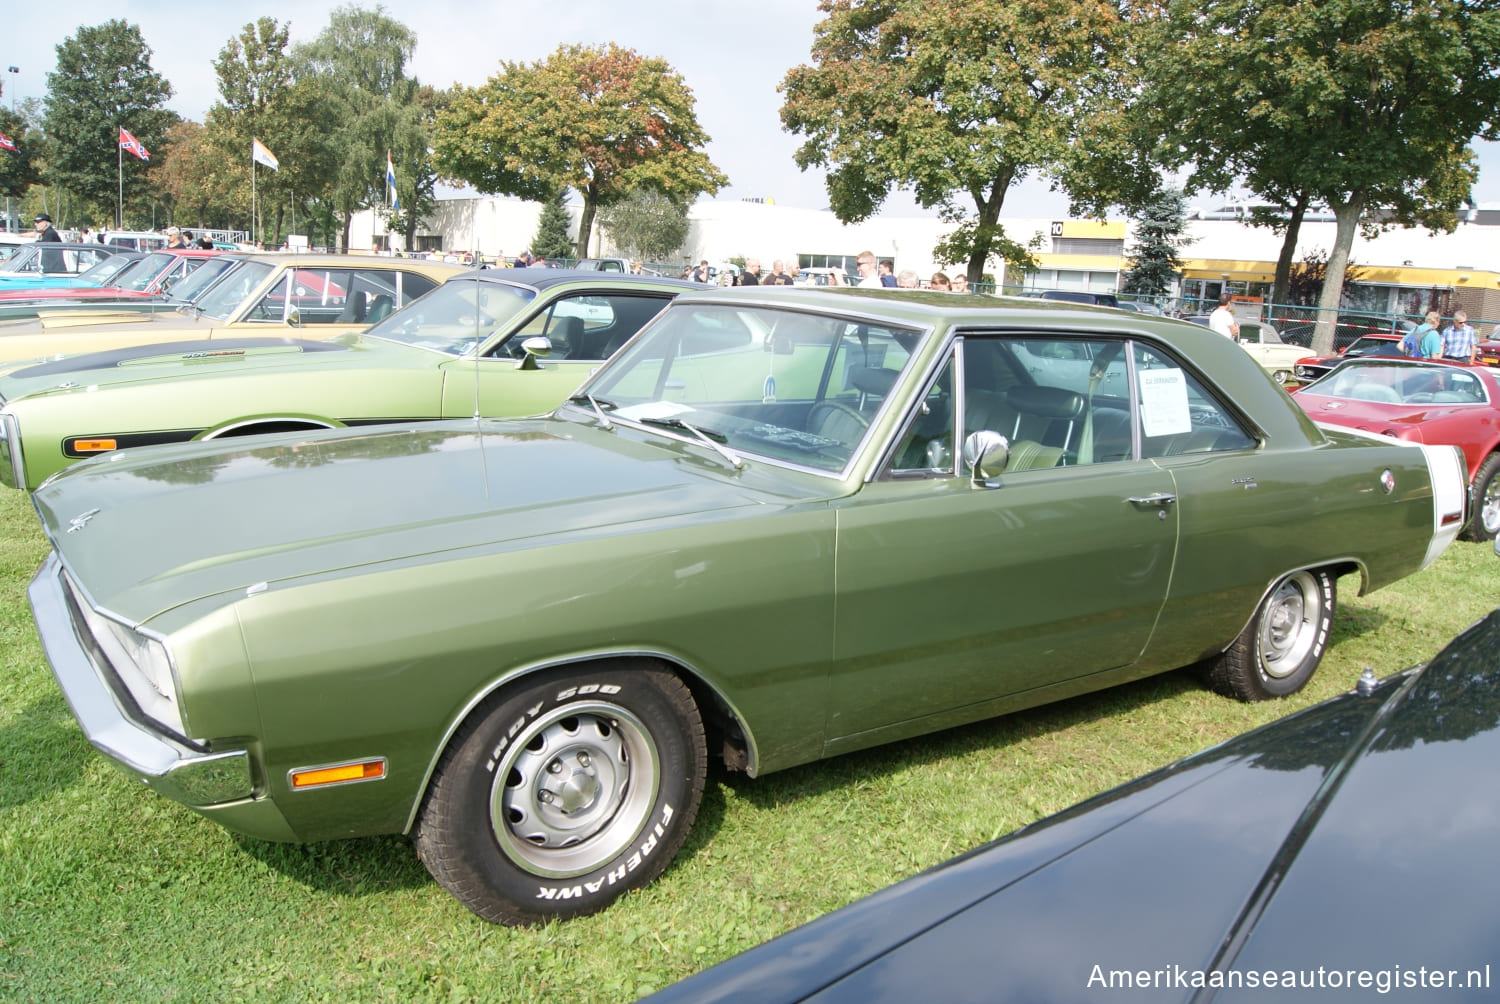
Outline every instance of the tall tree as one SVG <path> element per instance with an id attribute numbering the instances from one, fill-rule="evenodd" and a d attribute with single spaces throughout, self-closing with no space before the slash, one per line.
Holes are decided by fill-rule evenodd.
<path id="1" fill-rule="evenodd" d="M 256 169 L 255 187 L 262 213 L 271 215 L 267 236 L 273 245 L 281 240 L 285 212 L 297 200 L 306 200 L 326 192 L 337 172 L 337 155 L 332 138 L 340 121 L 330 97 L 315 83 L 295 80 L 295 65 L 288 50 L 289 27 L 265 16 L 244 26 L 239 34 L 225 43 L 213 65 L 219 81 L 220 99 L 209 111 L 206 123 L 211 141 L 219 148 L 223 162 L 217 173 L 221 185 L 249 209 L 252 140 L 259 139 L 279 161 L 278 170 Z"/>
<path id="2" fill-rule="evenodd" d="M 44 127 L 48 136 L 67 139 L 54 145 L 46 167 L 50 181 L 67 188 L 99 208 L 116 206 L 119 201 L 119 180 L 122 176 L 127 204 L 148 192 L 147 166 L 131 155 L 122 173 L 118 164 L 119 129 L 127 129 L 150 150 L 159 146 L 179 116 L 163 107 L 173 92 L 168 82 L 150 66 L 151 52 L 137 26 L 121 20 L 111 20 L 99 26 L 80 27 L 76 34 L 56 46 L 57 70 L 48 74 Z"/>
<path id="3" fill-rule="evenodd" d="M 690 225 L 685 206 L 655 192 L 637 190 L 618 203 L 601 211 L 600 221 L 616 246 L 642 260 L 665 261 L 679 250 L 686 239 Z"/>
<path id="4" fill-rule="evenodd" d="M 1337 235 L 1329 256 L 1313 350 L 1331 353 L 1337 310 L 1353 240 L 1360 227 L 1418 224 L 1449 230 L 1476 174 L 1470 140 L 1500 136 L 1494 111 L 1500 104 L 1500 6 L 1492 0 L 1425 0 L 1411 5 L 1367 0 L 1169 0 L 1149 68 L 1142 117 L 1161 127 L 1164 159 L 1195 165 L 1190 184 L 1239 174 L 1250 189 L 1294 209 L 1304 199 L 1326 203 L 1337 219 Z"/>
<path id="5" fill-rule="evenodd" d="M 1154 295 L 1170 294 L 1174 282 L 1181 272 L 1183 264 L 1178 252 L 1185 243 L 1186 215 L 1183 192 L 1177 188 L 1163 191 L 1137 215 L 1133 246 L 1128 251 L 1131 261 L 1123 276 L 1122 291 L 1126 293 Z"/>
<path id="6" fill-rule="evenodd" d="M 965 261 L 968 280 L 978 282 L 993 251 L 1024 268 L 1030 263 L 1024 248 L 1007 238 L 998 220 L 1011 185 L 1036 172 L 1066 180 L 1074 139 L 1120 107 L 1127 85 L 1127 27 L 1117 6 L 1097 0 L 975 0 L 938 4 L 920 0 L 822 0 L 818 8 L 828 15 L 815 29 L 811 64 L 793 68 L 781 83 L 783 127 L 806 138 L 794 156 L 800 168 L 829 167 L 826 184 L 833 213 L 845 223 L 873 216 L 894 187 L 910 188 L 921 206 L 942 209 L 944 217 L 961 225 L 937 251 L 950 262 Z"/>
<path id="7" fill-rule="evenodd" d="M 164 199 L 171 209 L 170 221 L 182 226 L 227 228 L 242 220 L 248 208 L 248 191 L 241 201 L 238 184 L 226 184 L 226 166 L 219 147 L 208 135 L 204 126 L 192 121 L 182 121 L 169 130 L 156 174 Z"/>
<path id="8" fill-rule="evenodd" d="M 569 187 L 584 199 L 576 254 L 586 256 L 595 214 L 638 189 L 652 190 L 686 205 L 702 193 L 715 193 L 729 181 L 701 149 L 709 140 L 696 119 L 692 92 L 667 62 L 610 44 L 598 47 L 564 45 L 545 60 L 529 64 L 504 62 L 500 73 L 478 88 L 460 90 L 439 120 L 435 151 L 439 172 L 484 191 L 543 201 Z"/>
<path id="9" fill-rule="evenodd" d="M 337 125 L 330 137 L 337 154 L 338 167 L 328 195 L 332 210 L 342 224 L 342 246 L 347 248 L 353 213 L 383 201 L 387 153 L 393 155 L 401 108 L 416 102 L 420 84 L 405 72 L 416 47 L 416 35 L 409 27 L 387 16 L 381 6 L 371 10 L 352 5 L 334 9 L 329 24 L 312 42 L 293 48 L 299 82 L 314 83 L 331 104 Z M 414 172 L 418 165 L 409 162 L 405 167 Z"/>

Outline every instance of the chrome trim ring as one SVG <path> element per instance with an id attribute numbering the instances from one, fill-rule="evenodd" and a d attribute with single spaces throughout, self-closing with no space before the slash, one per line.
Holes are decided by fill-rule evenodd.
<path id="1" fill-rule="evenodd" d="M 1280 679 L 1290 676 L 1300 670 L 1317 640 L 1322 616 L 1322 597 L 1316 576 L 1304 571 L 1288 577 L 1267 600 L 1265 614 L 1260 620 L 1258 646 L 1260 667 L 1267 676 Z"/>

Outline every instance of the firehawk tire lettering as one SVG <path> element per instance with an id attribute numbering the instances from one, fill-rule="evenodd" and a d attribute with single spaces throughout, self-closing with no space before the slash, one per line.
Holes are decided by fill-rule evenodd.
<path id="1" fill-rule="evenodd" d="M 697 811 L 706 774 L 707 752 L 701 716 L 685 683 L 649 659 L 622 659 L 598 666 L 552 670 L 516 681 L 485 700 L 459 727 L 435 768 L 412 838 L 420 859 L 439 883 L 477 915 L 500 923 L 525 924 L 591 913 L 661 874 L 681 847 Z"/>

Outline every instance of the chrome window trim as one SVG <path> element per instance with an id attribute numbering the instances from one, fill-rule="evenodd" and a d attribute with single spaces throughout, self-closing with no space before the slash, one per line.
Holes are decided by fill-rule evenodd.
<path id="1" fill-rule="evenodd" d="M 25 464 L 20 441 L 19 422 L 15 415 L 8 411 L 0 410 L 0 483 L 10 488 L 24 490 L 26 486 Z M 0 398 L 1 405 L 4 398 Z"/>

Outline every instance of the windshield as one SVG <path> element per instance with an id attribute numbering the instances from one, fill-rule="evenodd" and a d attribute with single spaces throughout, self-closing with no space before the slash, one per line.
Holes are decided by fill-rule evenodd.
<path id="1" fill-rule="evenodd" d="M 115 284 L 122 275 L 141 264 L 142 260 L 129 255 L 117 255 L 103 260 L 92 266 L 78 276 L 79 281 L 101 286 Z"/>
<path id="2" fill-rule="evenodd" d="M 237 266 L 244 263 L 243 259 L 223 257 L 213 257 L 205 260 L 191 272 L 171 285 L 169 300 L 176 303 L 185 304 L 194 302 L 221 278 Z"/>
<path id="3" fill-rule="evenodd" d="M 447 282 L 367 330 L 365 334 L 457 356 L 472 352 L 536 298 L 536 290 L 529 287 L 472 279 L 455 279 Z"/>
<path id="4" fill-rule="evenodd" d="M 176 260 L 176 256 L 162 253 L 153 253 L 135 263 L 135 266 L 115 278 L 114 284 L 125 290 L 144 292 L 156 277 Z"/>
<path id="5" fill-rule="evenodd" d="M 196 308 L 202 315 L 218 320 L 226 320 L 275 269 L 274 265 L 261 261 L 245 261 L 241 267 L 226 275 L 222 281 L 216 284 L 196 300 Z"/>
<path id="6" fill-rule="evenodd" d="M 1485 385 L 1478 375 L 1461 368 L 1439 364 L 1390 363 L 1372 361 L 1348 363 L 1338 367 L 1300 392 L 1325 397 L 1389 404 L 1414 405 L 1447 404 L 1479 404 L 1489 401 Z"/>
<path id="7" fill-rule="evenodd" d="M 1399 339 L 1361 337 L 1345 350 L 1344 356 L 1356 357 L 1368 355 L 1395 355 L 1400 354 Z"/>
<path id="8" fill-rule="evenodd" d="M 669 308 L 630 346 L 581 390 L 616 418 L 685 430 L 691 438 L 695 429 L 733 451 L 832 472 L 843 471 L 866 436 L 870 422 L 909 361 L 920 333 L 832 317 L 750 306 L 684 305 Z M 585 396 L 579 396 L 583 408 L 593 408 Z"/>

